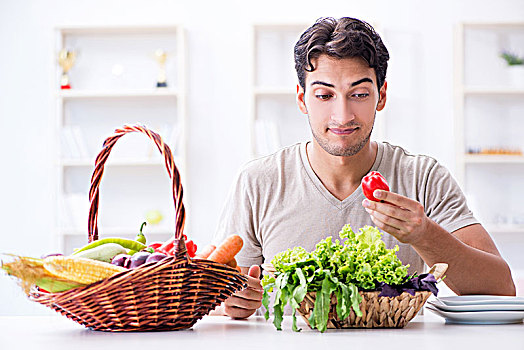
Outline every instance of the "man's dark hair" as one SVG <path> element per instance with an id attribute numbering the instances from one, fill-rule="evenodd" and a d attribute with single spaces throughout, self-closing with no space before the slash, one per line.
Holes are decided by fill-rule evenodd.
<path id="1" fill-rule="evenodd" d="M 294 51 L 295 66 L 300 86 L 305 90 L 305 85 L 306 71 L 310 72 L 315 70 L 312 60 L 317 58 L 323 54 L 340 59 L 345 58 L 360 57 L 366 61 L 370 68 L 374 68 L 376 75 L 377 84 L 379 91 L 384 83 L 387 69 L 387 62 L 389 58 L 389 54 L 380 37 L 371 25 L 363 21 L 353 18 L 345 17 L 338 19 L 328 17 L 319 19 L 301 35 L 295 46 Z"/>

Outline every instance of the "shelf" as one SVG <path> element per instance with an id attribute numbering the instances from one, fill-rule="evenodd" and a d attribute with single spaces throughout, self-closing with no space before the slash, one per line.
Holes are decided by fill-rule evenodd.
<path id="1" fill-rule="evenodd" d="M 127 26 L 99 26 L 95 27 L 89 26 L 78 25 L 76 26 L 64 26 L 56 27 L 55 29 L 65 35 L 81 35 L 104 34 L 167 34 L 175 34 L 180 28 L 176 25 L 149 25 Z"/>
<path id="2" fill-rule="evenodd" d="M 494 95 L 498 96 L 513 95 L 524 95 L 524 87 L 477 87 L 472 86 L 468 87 L 464 87 L 463 93 L 466 95 Z"/>
<path id="3" fill-rule="evenodd" d="M 104 166 L 119 166 L 123 167 L 128 166 L 163 166 L 165 163 L 163 158 L 153 159 L 139 159 L 135 158 L 125 159 L 113 159 L 109 158 Z M 60 161 L 59 165 L 66 167 L 87 167 L 95 165 L 95 158 L 91 159 L 64 159 Z M 177 160 L 175 157 L 175 164 L 178 164 Z"/>
<path id="4" fill-rule="evenodd" d="M 254 94 L 257 95 L 295 95 L 296 93 L 293 88 L 285 87 L 255 87 L 254 90 Z"/>
<path id="5" fill-rule="evenodd" d="M 486 225 L 486 230 L 491 234 L 508 234 L 506 233 L 515 234 L 524 234 L 524 225 Z"/>
<path id="6" fill-rule="evenodd" d="M 138 98 L 145 97 L 143 98 L 152 97 L 177 97 L 179 94 L 177 90 L 169 88 L 171 89 L 154 89 L 132 90 L 62 90 L 57 92 L 57 97 L 61 98 L 65 100 L 78 99 L 101 98 L 126 98 L 131 97 Z"/>
<path id="7" fill-rule="evenodd" d="M 464 157 L 464 161 L 469 164 L 524 164 L 524 156 L 510 155 L 482 155 L 466 154 Z"/>
<path id="8" fill-rule="evenodd" d="M 487 30 L 506 30 L 510 29 L 511 30 L 524 28 L 524 22 L 493 22 L 489 23 L 477 22 L 466 22 L 462 24 L 465 28 Z"/>

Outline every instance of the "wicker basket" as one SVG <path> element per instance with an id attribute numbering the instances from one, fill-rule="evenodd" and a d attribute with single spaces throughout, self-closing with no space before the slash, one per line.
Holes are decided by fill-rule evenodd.
<path id="1" fill-rule="evenodd" d="M 379 297 L 380 292 L 376 291 L 374 292 L 359 292 L 362 298 L 360 305 L 362 316 L 356 316 L 353 309 L 347 319 L 339 320 L 336 310 L 337 298 L 333 293 L 331 296 L 331 302 L 327 329 L 354 328 L 403 328 L 409 321 L 415 317 L 431 294 L 429 291 L 417 291 L 414 296 L 404 291 L 401 295 L 394 297 Z M 315 292 L 308 292 L 303 300 L 299 305 L 298 312 L 309 326 L 308 318 L 309 318 L 313 309 L 315 300 Z M 440 263 L 434 265 L 429 272 L 433 274 L 438 281 L 441 278 L 447 269 L 447 264 Z"/>
<path id="2" fill-rule="evenodd" d="M 336 311 L 337 299 L 334 293 L 331 296 L 330 308 L 327 326 L 328 329 L 355 328 L 403 328 L 409 321 L 415 317 L 431 294 L 429 291 L 417 291 L 414 296 L 404 291 L 401 295 L 394 297 L 379 297 L 380 292 L 360 292 L 362 299 L 360 307 L 363 316 L 357 316 L 352 309 L 349 316 L 350 317 L 340 320 Z M 297 312 L 305 321 L 307 325 L 311 327 L 308 320 L 313 310 L 316 296 L 316 292 L 308 292 L 305 296 L 303 301 L 299 305 Z M 437 263 L 428 272 L 433 274 L 437 280 L 441 279 L 447 269 L 448 265 L 444 263 Z M 263 268 L 270 273 L 275 273 L 274 267 L 269 264 L 263 264 Z"/>
<path id="3" fill-rule="evenodd" d="M 117 129 L 114 134 L 105 140 L 102 151 L 97 155 L 89 196 L 91 203 L 88 224 L 88 242 L 98 239 L 97 217 L 98 213 L 99 187 L 105 163 L 116 141 L 125 134 L 133 132 L 141 132 L 148 136 L 155 144 L 164 157 L 168 173 L 171 179 L 176 217 L 175 233 L 177 252 L 175 256 L 156 263 L 148 263 L 138 268 L 120 273 L 109 278 L 90 285 L 59 293 L 44 293 L 34 287 L 30 293 L 31 299 L 53 309 L 78 323 L 95 330 L 110 331 L 158 331 L 187 329 L 193 325 L 235 292 L 247 285 L 247 278 L 231 267 L 207 260 L 189 258 L 184 241 L 183 234 L 185 211 L 182 201 L 183 193 L 179 173 L 174 163 L 170 148 L 162 140 L 160 136 L 143 126 L 135 125 Z"/>

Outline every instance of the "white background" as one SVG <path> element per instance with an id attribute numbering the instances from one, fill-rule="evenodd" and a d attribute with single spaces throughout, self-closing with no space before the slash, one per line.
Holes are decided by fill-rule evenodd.
<path id="1" fill-rule="evenodd" d="M 192 205 L 188 210 L 188 219 L 192 222 L 193 236 L 198 243 L 205 244 L 214 232 L 223 201 L 238 169 L 250 157 L 249 130 L 249 58 L 251 27 L 255 22 L 312 22 L 322 16 L 352 16 L 380 25 L 391 56 L 388 83 L 390 94 L 385 114 L 379 116 L 387 117 L 387 139 L 415 153 L 424 153 L 437 158 L 453 172 L 455 167 L 453 116 L 453 30 L 458 22 L 524 21 L 524 4 L 523 0 L 469 1 L 444 0 L 436 2 L 418 1 L 337 1 L 188 1 L 134 0 L 48 1 L 0 0 L 0 187 L 1 251 L 38 256 L 52 248 L 54 156 L 53 152 L 55 47 L 54 27 L 62 25 L 106 25 L 181 24 L 187 29 L 188 61 L 188 176 L 185 191 Z M 18 288 L 8 278 L 0 276 L 0 314 L 41 314 L 47 312 L 40 306 L 26 301 Z M 501 237 L 497 244 L 509 260 L 517 264 L 523 245 Z"/>

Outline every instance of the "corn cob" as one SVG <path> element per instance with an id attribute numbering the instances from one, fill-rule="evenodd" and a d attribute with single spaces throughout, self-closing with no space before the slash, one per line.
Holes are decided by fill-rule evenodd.
<path id="1" fill-rule="evenodd" d="M 59 278 L 83 284 L 90 284 L 107 278 L 117 273 L 128 270 L 126 268 L 103 262 L 85 258 L 66 256 L 51 256 L 44 259 L 44 268 L 51 274 Z"/>
<path id="2" fill-rule="evenodd" d="M 84 285 L 78 283 L 57 278 L 49 273 L 44 267 L 44 263 L 42 259 L 14 255 L 10 255 L 15 259 L 11 262 L 2 262 L 1 268 L 7 272 L 10 275 L 19 279 L 22 288 L 26 294 L 29 294 L 32 285 L 34 284 L 50 292 L 60 292 Z"/>

